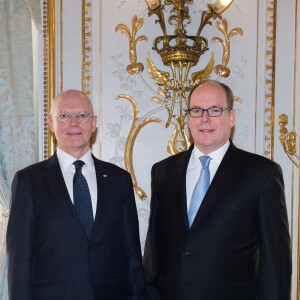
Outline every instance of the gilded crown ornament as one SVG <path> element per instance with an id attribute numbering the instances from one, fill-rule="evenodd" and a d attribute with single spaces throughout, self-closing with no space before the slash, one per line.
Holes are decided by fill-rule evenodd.
<path id="1" fill-rule="evenodd" d="M 166 107 L 167 117 L 165 122 L 157 118 L 150 118 L 139 123 L 137 102 L 128 95 L 118 95 L 117 99 L 123 98 L 129 101 L 133 107 L 134 113 L 134 120 L 127 141 L 125 152 L 125 167 L 131 173 L 137 195 L 142 199 L 147 198 L 142 189 L 138 187 L 133 167 L 132 158 L 133 146 L 136 138 L 142 127 L 152 122 L 163 124 L 167 128 L 171 125 L 175 128 L 167 146 L 167 151 L 172 155 L 176 154 L 188 149 L 191 143 L 187 127 L 187 97 L 191 88 L 202 80 L 210 77 L 213 71 L 219 76 L 225 78 L 230 77 L 230 69 L 229 69 L 231 38 L 236 35 L 243 35 L 242 29 L 237 27 L 229 31 L 227 20 L 220 15 L 232 4 L 233 0 L 218 0 L 211 4 L 207 4 L 207 10 L 202 11 L 197 30 L 194 35 L 187 34 L 187 27 L 192 21 L 188 6 L 193 4 L 193 0 L 146 0 L 149 18 L 156 16 L 155 23 L 159 25 L 163 34 L 154 38 L 152 48 L 160 57 L 163 64 L 169 70 L 161 70 L 153 63 L 149 52 L 146 58 L 147 68 L 150 76 L 158 86 L 157 96 L 153 96 L 151 100 Z M 136 43 L 142 41 L 147 42 L 147 37 L 143 36 L 135 37 L 138 31 L 143 25 L 143 20 L 133 16 L 132 21 L 132 31 L 124 24 L 117 25 L 115 30 L 120 31 L 128 37 L 129 43 L 129 56 L 131 64 L 127 65 L 127 73 L 136 74 L 143 72 L 144 68 L 142 63 L 137 63 Z M 200 70 L 195 70 L 203 54 L 209 50 L 209 40 L 203 36 L 203 29 L 208 25 L 212 26 L 213 22 L 223 37 L 213 37 L 210 43 L 220 43 L 223 51 L 222 60 L 220 64 L 215 65 L 215 55 L 211 50 L 210 58 L 206 66 Z M 168 13 L 166 6 L 170 6 L 168 18 L 164 15 Z M 238 97 L 234 97 L 238 101 L 242 101 Z M 194 66 L 194 72 L 191 71 Z"/>

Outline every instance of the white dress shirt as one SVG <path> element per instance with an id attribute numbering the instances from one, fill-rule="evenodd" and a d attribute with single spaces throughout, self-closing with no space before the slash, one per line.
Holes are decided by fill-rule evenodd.
<path id="1" fill-rule="evenodd" d="M 82 168 L 82 173 L 87 181 L 91 196 L 92 206 L 94 218 L 95 219 L 96 212 L 97 206 L 97 184 L 96 173 L 94 163 L 90 149 L 84 156 L 79 159 L 85 163 Z M 70 155 L 65 152 L 59 148 L 57 148 L 57 155 L 59 163 L 64 179 L 65 183 L 71 199 L 71 200 L 74 205 L 73 192 L 73 179 L 75 172 L 75 168 L 74 163 L 77 159 Z"/>
<path id="2" fill-rule="evenodd" d="M 211 183 L 223 158 L 230 144 L 229 139 L 223 146 L 216 150 L 208 154 L 203 154 L 195 145 L 190 158 L 187 170 L 186 179 L 186 185 L 187 207 L 187 211 L 188 211 L 193 191 L 199 178 L 202 167 L 199 157 L 206 155 L 212 157 L 209 165 L 210 175 L 210 183 Z"/>

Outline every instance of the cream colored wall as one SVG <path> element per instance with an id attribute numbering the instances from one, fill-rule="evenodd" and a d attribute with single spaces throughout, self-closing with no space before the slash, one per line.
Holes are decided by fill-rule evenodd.
<path id="1" fill-rule="evenodd" d="M 299 276 L 297 267 L 299 254 L 298 246 L 299 206 L 299 159 L 298 162 L 298 167 L 292 163 L 284 151 L 278 136 L 280 128 L 279 129 L 278 119 L 281 114 L 286 114 L 289 118 L 287 127 L 288 131 L 296 130 L 298 134 L 297 150 L 299 154 L 299 115 L 300 111 L 299 106 L 299 89 L 300 79 L 299 75 L 300 43 L 300 29 L 298 21 L 300 14 L 299 6 L 300 2 L 297 0 L 290 0 L 288 1 L 277 1 L 276 51 L 276 71 L 275 76 L 276 80 L 275 93 L 275 105 L 274 158 L 282 167 L 284 173 L 286 197 L 289 217 L 292 246 L 293 274 L 292 280 L 292 295 L 291 299 L 300 299 L 299 292 L 299 288 L 297 288 L 297 281 Z"/>
<path id="2" fill-rule="evenodd" d="M 101 159 L 115 163 L 125 168 L 125 145 L 133 120 L 133 107 L 124 97 L 116 101 L 117 95 L 126 94 L 136 101 L 139 112 L 139 124 L 149 118 L 160 118 L 164 124 L 167 116 L 164 106 L 151 101 L 152 96 L 157 96 L 157 87 L 147 71 L 146 58 L 148 51 L 157 67 L 165 71 L 171 71 L 162 62 L 157 53 L 152 50 L 153 39 L 161 33 L 159 25 L 154 23 L 156 16 L 148 17 L 145 0 L 89 0 L 85 1 L 75 0 L 56 1 L 56 91 L 69 88 L 86 89 L 90 94 L 99 118 L 98 131 L 92 153 Z M 296 299 L 297 285 L 299 171 L 288 158 L 279 141 L 278 115 L 284 113 L 289 116 L 289 129 L 299 131 L 299 89 L 300 79 L 299 62 L 300 52 L 299 35 L 300 29 L 296 21 L 299 14 L 299 0 L 267 0 L 253 1 L 235 0 L 231 7 L 222 15 L 228 20 L 229 30 L 235 27 L 241 27 L 244 33 L 242 37 L 234 36 L 231 42 L 231 58 L 228 66 L 231 70 L 231 75 L 226 79 L 220 78 L 214 72 L 211 77 L 227 83 L 233 90 L 234 94 L 242 99 L 242 103 L 235 103 L 238 117 L 233 138 L 236 145 L 242 148 L 271 158 L 280 163 L 283 169 L 286 187 L 287 204 L 291 231 L 294 269 L 293 276 L 292 299 Z M 148 197 L 143 201 L 136 197 L 139 217 L 142 248 L 144 245 L 150 208 L 150 171 L 153 164 L 169 155 L 167 148 L 168 142 L 173 133 L 173 127 L 166 128 L 157 123 L 151 123 L 142 128 L 136 139 L 131 153 L 138 186 L 144 190 Z M 144 72 L 132 76 L 125 71 L 129 62 L 127 37 L 115 29 L 118 24 L 125 24 L 131 31 L 131 21 L 134 14 L 145 21 L 136 36 L 145 35 L 149 40 L 137 43 L 137 61 L 144 64 Z M 189 34 L 196 34 L 201 12 L 212 1 L 198 0 L 189 8 L 193 23 L 187 27 Z M 210 44 L 210 49 L 214 51 L 216 64 L 221 62 L 222 53 L 220 44 Z M 221 36 L 215 26 L 208 27 L 203 32 L 210 42 L 213 36 Z M 204 53 L 194 71 L 202 69 L 209 61 L 210 53 Z M 86 20 L 86 36 L 82 36 L 82 3 L 86 4 L 85 10 Z M 86 65 L 87 85 L 83 87 L 82 69 L 87 59 L 91 63 Z M 277 23 L 276 49 L 272 47 L 274 40 L 272 28 Z M 87 52 L 82 51 L 82 40 L 86 40 Z M 275 85 L 267 81 L 275 77 Z M 277 21 L 274 15 L 277 4 Z M 274 103 L 274 110 L 267 110 Z M 276 59 L 274 65 L 272 55 Z"/>

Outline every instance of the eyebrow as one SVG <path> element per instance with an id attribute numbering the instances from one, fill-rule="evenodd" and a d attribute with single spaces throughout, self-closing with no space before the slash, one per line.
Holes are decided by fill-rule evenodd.
<path id="1" fill-rule="evenodd" d="M 194 106 L 189 109 L 205 109 L 198 106 Z M 218 105 L 214 105 L 212 106 L 207 108 L 207 109 L 211 108 L 222 107 Z"/>

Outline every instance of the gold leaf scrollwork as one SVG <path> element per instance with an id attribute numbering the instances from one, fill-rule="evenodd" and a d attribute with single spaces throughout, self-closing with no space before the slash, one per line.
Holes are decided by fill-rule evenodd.
<path id="1" fill-rule="evenodd" d="M 154 79 L 159 86 L 164 86 L 165 90 L 168 90 L 170 85 L 170 73 L 168 72 L 162 71 L 157 68 L 152 61 L 150 57 L 150 55 L 148 52 L 147 61 L 147 67 L 150 77 Z"/>
<path id="2" fill-rule="evenodd" d="M 214 62 L 215 64 L 214 57 L 214 51 L 213 53 L 212 51 L 210 60 L 209 62 L 205 68 L 197 72 L 192 73 L 192 78 L 193 84 L 197 84 L 201 82 L 203 80 L 210 77 L 211 74 L 214 68 Z"/>
<path id="3" fill-rule="evenodd" d="M 297 135 L 295 131 L 288 132 L 286 126 L 288 123 L 288 119 L 287 115 L 283 114 L 282 113 L 279 117 L 280 134 L 279 138 L 284 150 L 287 154 L 290 160 L 299 168 L 299 162 L 300 158 L 299 154 L 296 153 L 296 139 Z"/>
<path id="4" fill-rule="evenodd" d="M 127 70 L 129 74 L 137 74 L 144 71 L 144 67 L 143 63 L 137 62 L 137 55 L 136 46 L 139 41 L 148 41 L 147 37 L 143 35 L 136 38 L 136 35 L 139 30 L 143 25 L 143 18 L 139 19 L 138 19 L 136 15 L 132 18 L 131 26 L 132 24 L 132 33 L 131 33 L 129 28 L 124 24 L 120 24 L 116 26 L 115 31 L 115 32 L 120 31 L 128 37 L 129 43 L 129 59 L 131 63 L 127 66 Z"/>
<path id="5" fill-rule="evenodd" d="M 240 103 L 241 105 L 243 102 L 243 100 L 239 97 L 235 96 L 234 95 L 233 100 Z"/>
<path id="6" fill-rule="evenodd" d="M 218 42 L 222 45 L 223 51 L 222 64 L 220 64 L 216 65 L 215 69 L 215 73 L 220 76 L 226 78 L 230 75 L 230 70 L 227 66 L 229 62 L 230 58 L 230 42 L 231 38 L 235 35 L 239 35 L 241 36 L 243 35 L 243 31 L 242 29 L 238 27 L 234 28 L 228 33 L 228 24 L 226 19 L 222 17 L 222 22 L 216 22 L 216 25 L 218 29 L 224 36 L 224 40 L 218 37 L 214 37 L 211 42 L 214 43 Z"/>
<path id="7" fill-rule="evenodd" d="M 122 98 L 129 101 L 133 109 L 133 120 L 132 124 L 127 140 L 125 148 L 125 165 L 126 169 L 131 175 L 134 189 L 137 195 L 141 200 L 146 200 L 147 196 L 143 189 L 140 187 L 138 185 L 134 170 L 133 163 L 133 149 L 136 138 L 143 127 L 150 123 L 154 123 L 154 122 L 164 125 L 161 119 L 157 118 L 149 118 L 139 122 L 139 111 L 138 106 L 136 102 L 133 98 L 125 94 L 121 94 L 116 97 L 116 101 Z"/>
<path id="8" fill-rule="evenodd" d="M 157 96 L 154 96 L 150 99 L 153 101 L 158 104 L 164 104 L 166 101 L 166 93 L 163 89 L 159 88 L 158 89 L 158 93 L 161 97 L 161 98 Z"/>
<path id="9" fill-rule="evenodd" d="M 170 123 L 173 125 L 174 125 L 174 130 L 173 134 L 170 139 L 168 143 L 167 150 L 169 154 L 174 155 L 179 153 L 189 148 L 190 144 L 189 138 L 185 131 L 182 132 L 177 123 L 173 122 Z"/>

